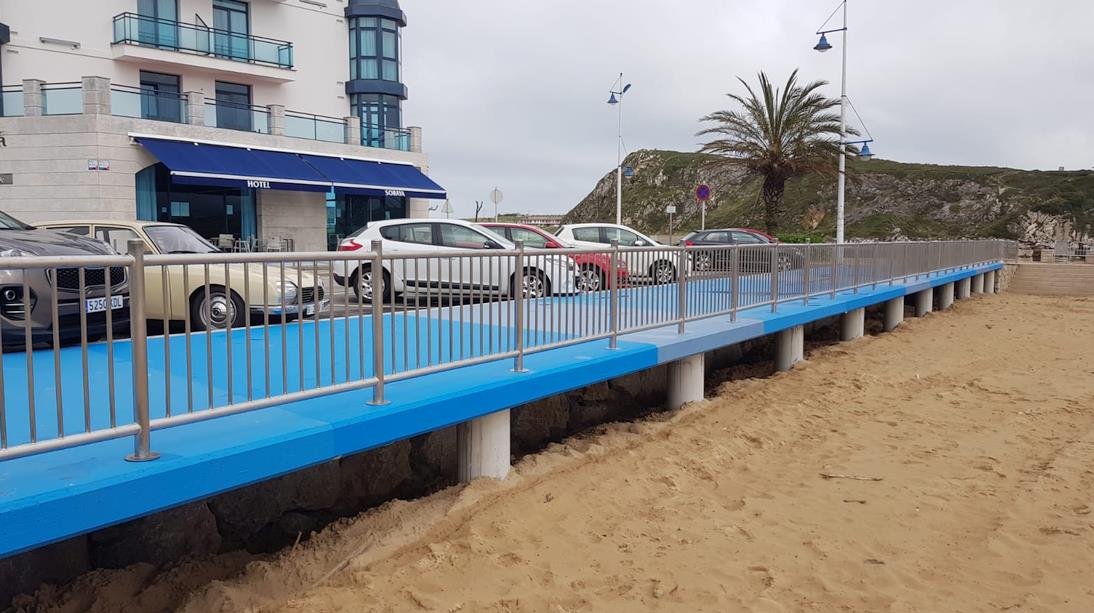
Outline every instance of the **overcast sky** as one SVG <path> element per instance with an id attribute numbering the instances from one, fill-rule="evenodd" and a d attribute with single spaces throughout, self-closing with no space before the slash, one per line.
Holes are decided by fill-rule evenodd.
<path id="1" fill-rule="evenodd" d="M 616 163 L 616 114 L 607 102 L 609 87 L 621 70 L 634 85 L 623 108 L 626 148 L 698 149 L 698 117 L 727 105 L 726 91 L 739 91 L 738 74 L 751 81 L 760 69 L 782 82 L 798 66 L 805 80 L 828 79 L 830 96 L 838 96 L 841 40 L 831 38 L 836 48 L 824 55 L 814 52 L 815 31 L 839 3 L 826 0 L 400 0 L 410 22 L 404 32 L 404 75 L 411 94 L 404 108 L 405 124 L 422 126 L 433 177 L 448 189 L 457 215 L 472 216 L 476 199 L 486 201 L 495 184 L 505 192 L 502 212 L 566 212 Z M 1094 167 L 1094 2 L 1080 0 L 850 0 L 849 94 L 875 139 L 875 153 L 892 160 L 1050 169 Z"/>

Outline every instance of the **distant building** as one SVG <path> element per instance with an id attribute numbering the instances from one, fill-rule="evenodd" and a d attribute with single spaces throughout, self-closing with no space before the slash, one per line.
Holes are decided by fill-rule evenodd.
<path id="1" fill-rule="evenodd" d="M 100 0 L 77 2 L 14 0 L 0 3 L 0 128 L 6 146 L 0 146 L 0 208 L 29 222 L 82 217 L 170 221 L 189 225 L 205 237 L 290 238 L 298 250 L 322 250 L 373 219 L 428 216 L 431 199 L 445 199 L 445 190 L 428 179 L 420 128 L 405 128 L 401 108 L 409 93 L 402 80 L 401 30 L 408 22 L 397 0 L 250 0 Z"/>
<path id="2" fill-rule="evenodd" d="M 519 223 L 538 226 L 561 226 L 563 215 L 533 214 L 522 214 L 519 218 Z"/>

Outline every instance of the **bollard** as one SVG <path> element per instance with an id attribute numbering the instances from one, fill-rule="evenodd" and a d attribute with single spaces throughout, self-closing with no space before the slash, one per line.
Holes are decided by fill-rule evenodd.
<path id="1" fill-rule="evenodd" d="M 141 239 L 129 239 L 127 246 L 128 253 L 133 259 L 128 271 L 130 294 L 130 322 L 132 362 L 134 416 L 140 429 L 135 438 L 135 449 L 133 454 L 126 456 L 126 461 L 137 462 L 151 461 L 160 458 L 159 454 L 151 451 L 150 437 L 151 436 L 148 381 L 147 340 L 145 299 L 144 256 L 145 245 Z M 107 267 L 106 286 L 110 286 L 110 267 Z"/>

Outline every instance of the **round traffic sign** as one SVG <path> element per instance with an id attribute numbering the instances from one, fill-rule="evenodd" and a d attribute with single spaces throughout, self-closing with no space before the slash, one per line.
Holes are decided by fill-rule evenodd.
<path id="1" fill-rule="evenodd" d="M 700 184 L 696 189 L 695 193 L 698 200 L 703 201 L 707 201 L 711 198 L 712 194 L 712 190 L 708 185 L 704 184 Z"/>

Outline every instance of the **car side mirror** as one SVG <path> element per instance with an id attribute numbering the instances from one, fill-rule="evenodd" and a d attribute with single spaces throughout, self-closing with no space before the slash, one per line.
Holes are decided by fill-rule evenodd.
<path id="1" fill-rule="evenodd" d="M 546 245 L 546 248 L 551 249 L 560 249 L 561 245 L 558 243 L 553 241 L 549 241 Z"/>
<path id="2" fill-rule="evenodd" d="M 491 240 L 489 240 L 484 243 L 483 248 L 486 249 L 500 249 L 501 245 Z"/>
<path id="3" fill-rule="evenodd" d="M 635 242 L 635 246 L 640 247 L 644 247 L 649 246 L 647 242 L 643 240 L 640 239 Z"/>

